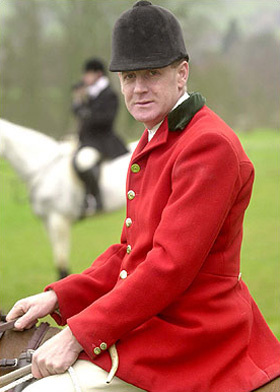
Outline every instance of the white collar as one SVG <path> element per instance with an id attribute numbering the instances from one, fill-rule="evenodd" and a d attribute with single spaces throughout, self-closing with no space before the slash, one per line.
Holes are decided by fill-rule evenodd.
<path id="1" fill-rule="evenodd" d="M 171 111 L 173 110 L 186 100 L 189 98 L 189 95 L 186 91 L 178 100 L 174 106 Z"/>
<path id="2" fill-rule="evenodd" d="M 104 89 L 108 87 L 109 83 L 109 81 L 108 77 L 104 76 L 101 76 L 94 84 L 87 87 L 87 91 L 89 96 L 93 98 L 96 98 Z"/>
<path id="3" fill-rule="evenodd" d="M 150 142 L 150 141 L 154 136 L 161 124 L 162 124 L 163 120 L 161 122 L 155 125 L 152 129 L 148 129 L 148 142 Z"/>
<path id="4" fill-rule="evenodd" d="M 152 129 L 148 129 L 148 143 L 153 138 L 163 121 L 163 119 L 161 122 L 155 125 Z M 177 107 L 183 102 L 189 98 L 189 95 L 186 91 L 178 100 L 174 106 L 171 111 L 175 109 Z"/>

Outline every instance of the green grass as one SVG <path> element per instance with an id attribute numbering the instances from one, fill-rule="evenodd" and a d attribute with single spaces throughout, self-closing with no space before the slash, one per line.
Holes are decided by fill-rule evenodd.
<path id="1" fill-rule="evenodd" d="M 279 269 L 280 263 L 279 240 L 279 156 L 280 134 L 269 130 L 260 130 L 252 133 L 239 134 L 246 151 L 256 168 L 255 184 L 251 202 L 245 217 L 244 240 L 242 251 L 242 276 L 273 332 L 280 338 L 280 276 Z M 18 180 L 15 174 L 6 162 L 0 160 L 0 185 L 1 189 L 0 204 L 0 309 L 5 312 L 20 298 L 40 292 L 45 285 L 56 279 L 56 272 L 53 264 L 50 246 L 42 222 L 33 215 L 29 204 L 24 185 Z M 73 226 L 72 235 L 71 270 L 76 273 L 88 267 L 95 258 L 112 243 L 118 242 L 125 212 L 122 210 L 114 213 L 102 215 L 79 222 Z"/>
<path id="2" fill-rule="evenodd" d="M 247 153 L 254 164 L 256 170 L 254 187 L 251 201 L 245 218 L 244 233 L 244 238 L 242 252 L 242 265 L 243 279 L 247 284 L 254 298 L 274 333 L 280 338 L 280 257 L 279 240 L 280 216 L 279 211 L 280 171 L 279 155 L 280 149 L 280 134 L 262 130 L 253 133 L 240 135 L 242 142 Z"/>

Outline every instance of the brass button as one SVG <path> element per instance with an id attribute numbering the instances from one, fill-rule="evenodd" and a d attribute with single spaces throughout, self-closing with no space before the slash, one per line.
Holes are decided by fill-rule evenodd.
<path id="1" fill-rule="evenodd" d="M 127 228 L 128 227 L 129 228 L 132 224 L 132 219 L 131 218 L 127 218 L 125 222 Z"/>
<path id="2" fill-rule="evenodd" d="M 107 350 L 107 344 L 104 342 L 103 341 L 100 345 L 100 349 L 103 351 Z"/>
<path id="3" fill-rule="evenodd" d="M 128 275 L 128 274 L 126 270 L 122 270 L 120 273 L 120 278 L 122 279 L 126 279 Z"/>
<path id="4" fill-rule="evenodd" d="M 126 252 L 127 250 L 127 254 L 130 254 L 132 250 L 132 249 L 131 245 L 128 245 L 127 248 Z"/>
<path id="5" fill-rule="evenodd" d="M 95 355 L 99 355 L 101 353 L 101 349 L 99 347 L 95 347 L 94 350 L 93 349 Z"/>
<path id="6" fill-rule="evenodd" d="M 135 192 L 133 190 L 129 190 L 127 194 L 127 196 L 129 200 L 133 200 L 135 197 Z"/>
<path id="7" fill-rule="evenodd" d="M 138 173 L 140 171 L 140 167 L 139 164 L 136 163 L 131 166 L 131 171 L 134 173 Z"/>

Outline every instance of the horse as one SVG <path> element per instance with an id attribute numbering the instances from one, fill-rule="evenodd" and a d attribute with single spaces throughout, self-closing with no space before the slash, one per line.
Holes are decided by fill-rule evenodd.
<path id="1" fill-rule="evenodd" d="M 85 187 L 75 172 L 72 165 L 73 154 L 77 146 L 65 141 L 57 141 L 53 138 L 34 130 L 16 124 L 0 118 L 0 156 L 7 160 L 27 186 L 30 202 L 34 213 L 43 220 L 49 236 L 53 253 L 54 262 L 60 278 L 67 276 L 69 272 L 70 238 L 71 225 L 80 219 L 84 205 Z M 99 184 L 103 205 L 103 212 L 110 212 L 121 208 L 126 203 L 125 192 L 126 174 L 129 163 L 137 142 L 128 144 L 128 153 L 109 161 L 101 162 Z"/>

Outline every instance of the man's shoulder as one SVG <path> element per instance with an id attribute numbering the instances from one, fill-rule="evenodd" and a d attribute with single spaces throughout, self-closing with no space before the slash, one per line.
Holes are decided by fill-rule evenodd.
<path id="1" fill-rule="evenodd" d="M 118 97 L 114 90 L 109 86 L 102 90 L 98 96 L 90 99 L 89 102 L 91 106 L 97 106 L 106 104 L 108 106 L 117 105 L 118 103 Z"/>
<path id="2" fill-rule="evenodd" d="M 100 96 L 104 96 L 108 97 L 108 96 L 112 97 L 116 97 L 117 95 L 113 88 L 109 85 L 100 93 Z"/>
<path id="3" fill-rule="evenodd" d="M 224 136 L 228 138 L 233 140 L 238 139 L 237 135 L 234 131 L 222 118 L 206 105 L 204 105 L 203 108 L 196 113 L 188 127 L 184 128 L 184 133 L 187 135 L 188 132 L 194 134 L 203 136 L 209 134 Z"/>
<path id="4" fill-rule="evenodd" d="M 182 149 L 190 143 L 197 143 L 208 140 L 209 144 L 215 144 L 211 142 L 222 143 L 229 146 L 241 160 L 249 160 L 245 152 L 238 136 L 232 128 L 219 116 L 212 110 L 208 106 L 204 105 L 195 115 L 192 120 L 185 128 L 181 134 L 181 140 L 180 144 Z"/>

